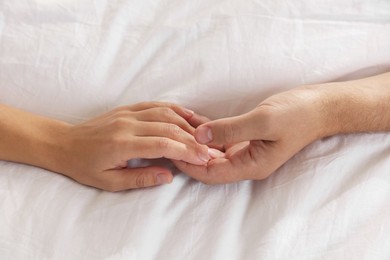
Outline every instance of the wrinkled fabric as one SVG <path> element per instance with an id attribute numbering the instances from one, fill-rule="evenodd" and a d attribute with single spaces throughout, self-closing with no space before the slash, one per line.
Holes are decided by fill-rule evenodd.
<path id="1" fill-rule="evenodd" d="M 302 85 L 365 77 L 390 70 L 390 0 L 320 0 L 316 1 L 248 0 L 187 1 L 171 0 L 101 0 L 97 1 L 1 0 L 0 5 L 0 102 L 32 112 L 73 123 L 78 123 L 121 105 L 153 100 L 179 103 L 212 118 L 218 118 L 240 114 L 249 110 L 270 95 Z M 182 173 L 177 173 L 172 184 L 155 188 L 111 193 L 83 186 L 65 177 L 35 167 L 0 161 L 0 259 L 340 259 L 390 259 L 390 133 L 336 136 L 315 142 L 296 155 L 266 181 L 245 181 L 229 185 L 207 186 L 191 179 Z"/>

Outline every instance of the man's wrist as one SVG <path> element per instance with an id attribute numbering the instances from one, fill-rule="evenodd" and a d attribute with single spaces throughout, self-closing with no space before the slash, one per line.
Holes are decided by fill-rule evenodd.
<path id="1" fill-rule="evenodd" d="M 390 87 L 383 83 L 385 79 L 380 76 L 359 80 L 335 83 L 330 83 L 316 86 L 320 94 L 319 100 L 322 125 L 321 136 L 324 137 L 339 134 L 365 132 L 390 131 Z"/>

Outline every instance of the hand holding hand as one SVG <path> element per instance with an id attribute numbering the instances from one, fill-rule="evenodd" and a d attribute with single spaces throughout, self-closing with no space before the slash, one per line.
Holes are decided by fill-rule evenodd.
<path id="1" fill-rule="evenodd" d="M 119 108 L 82 124 L 69 127 L 62 135 L 63 141 L 61 158 L 56 160 L 57 165 L 52 167 L 57 171 L 81 183 L 110 191 L 114 191 L 158 185 L 172 182 L 172 174 L 168 169 L 161 167 L 150 167 L 130 169 L 126 168 L 128 160 L 135 158 L 159 158 L 163 157 L 186 162 L 196 165 L 204 165 L 210 159 L 207 146 L 198 144 L 193 137 L 194 129 L 186 120 L 196 121 L 198 117 L 194 113 L 172 103 L 143 103 Z"/>
<path id="2" fill-rule="evenodd" d="M 225 145 L 226 158 L 217 158 L 210 160 L 207 166 L 195 165 L 190 163 L 175 161 L 175 165 L 181 170 L 196 179 L 208 184 L 228 183 L 243 180 L 260 180 L 266 178 L 295 154 L 307 145 L 325 134 L 323 122 L 321 97 L 315 88 L 303 87 L 270 97 L 261 103 L 253 110 L 240 116 L 211 121 L 201 125 L 195 131 L 196 140 L 201 144 L 214 145 Z"/>

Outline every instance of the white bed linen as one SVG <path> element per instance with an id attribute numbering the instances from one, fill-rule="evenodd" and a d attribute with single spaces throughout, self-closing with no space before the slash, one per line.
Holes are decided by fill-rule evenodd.
<path id="1" fill-rule="evenodd" d="M 268 96 L 299 85 L 361 77 L 390 70 L 390 0 L 292 0 L 217 0 L 213 1 L 147 0 L 140 1 L 130 0 L 0 0 L 0 102 L 68 122 L 77 123 L 121 105 L 151 100 L 170 101 L 187 106 L 212 118 L 217 118 L 244 113 Z M 80 185 L 67 178 L 35 167 L 0 161 L 0 259 L 390 259 L 390 133 L 337 136 L 318 141 L 299 153 L 267 180 L 258 182 L 246 181 L 229 185 L 207 186 L 178 173 L 172 184 L 156 188 L 116 193 L 109 193 Z"/>

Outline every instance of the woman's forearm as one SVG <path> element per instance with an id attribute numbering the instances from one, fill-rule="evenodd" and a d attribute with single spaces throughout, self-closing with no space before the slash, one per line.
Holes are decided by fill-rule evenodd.
<path id="1" fill-rule="evenodd" d="M 59 154 L 65 130 L 71 126 L 63 122 L 39 116 L 13 108 L 4 105 L 0 105 L 0 160 L 4 160 L 28 164 L 56 171 L 56 158 Z"/>
<path id="2" fill-rule="evenodd" d="M 171 182 L 173 177 L 172 173 L 168 168 L 161 166 L 153 166 L 127 169 L 127 160 L 142 158 L 164 158 L 183 161 L 197 165 L 205 165 L 210 159 L 210 150 L 207 146 L 198 144 L 192 134 L 195 130 L 188 121 L 195 121 L 200 118 L 191 111 L 175 104 L 156 102 L 145 102 L 129 106 L 124 106 L 113 110 L 80 124 L 72 125 L 59 121 L 39 116 L 0 104 L 0 160 L 5 160 L 37 166 L 65 175 L 83 184 L 110 191 L 115 191 L 166 184 Z"/>

